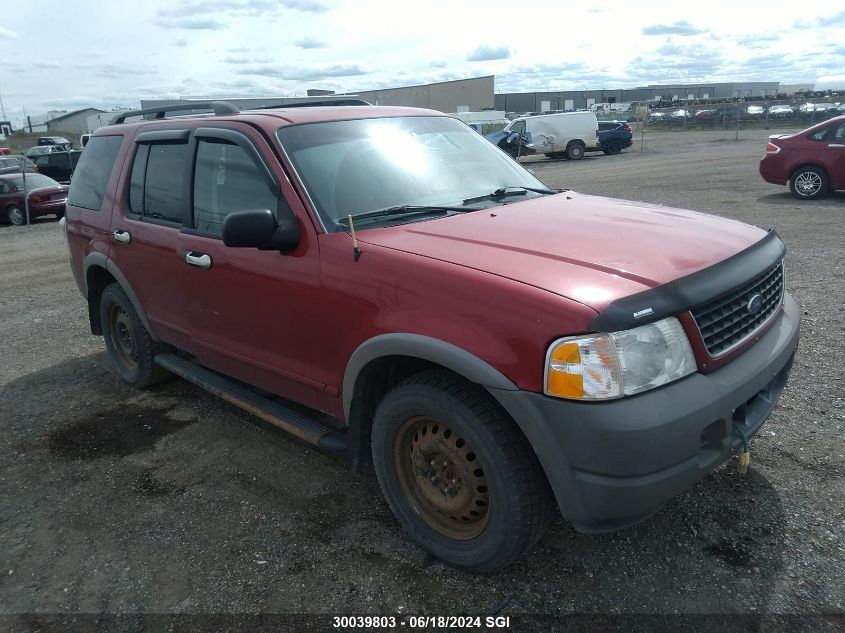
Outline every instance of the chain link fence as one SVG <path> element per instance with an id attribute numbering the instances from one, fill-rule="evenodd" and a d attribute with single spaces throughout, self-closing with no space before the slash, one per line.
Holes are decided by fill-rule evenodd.
<path id="1" fill-rule="evenodd" d="M 716 103 L 689 105 L 679 105 L 662 108 L 648 108 L 641 105 L 626 112 L 617 114 L 616 118 L 625 118 L 630 122 L 637 122 L 649 128 L 682 129 L 695 130 L 766 129 L 773 127 L 794 127 L 802 129 L 845 113 L 845 101 L 840 101 L 838 96 L 820 99 L 804 99 L 748 101 L 731 103 Z"/>

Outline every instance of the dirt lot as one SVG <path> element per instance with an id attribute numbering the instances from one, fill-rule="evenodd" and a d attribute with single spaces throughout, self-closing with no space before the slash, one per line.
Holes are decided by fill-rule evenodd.
<path id="1" fill-rule="evenodd" d="M 461 613 L 546 614 L 593 613 L 842 614 L 845 609 L 845 441 L 845 324 L 845 194 L 801 205 L 780 188 L 763 183 L 756 171 L 766 135 L 775 131 L 744 132 L 737 143 L 729 133 L 656 134 L 619 156 L 592 155 L 579 162 L 529 159 L 528 164 L 548 185 L 711 212 L 764 226 L 774 225 L 788 245 L 787 286 L 803 306 L 802 340 L 787 393 L 754 443 L 750 473 L 743 478 L 727 465 L 669 504 L 655 517 L 626 531 L 600 536 L 580 535 L 559 518 L 542 542 L 520 563 L 493 577 L 473 577 L 431 559 L 405 536 L 382 501 L 375 479 L 349 475 L 341 464 L 178 379 L 144 393 L 127 389 L 110 369 L 101 340 L 88 334 L 86 308 L 72 278 L 58 224 L 49 220 L 21 229 L 0 227 L 0 429 L 0 613 L 138 612 L 201 613 Z M 792 630 L 832 630 L 842 619 L 809 620 L 802 616 Z"/>

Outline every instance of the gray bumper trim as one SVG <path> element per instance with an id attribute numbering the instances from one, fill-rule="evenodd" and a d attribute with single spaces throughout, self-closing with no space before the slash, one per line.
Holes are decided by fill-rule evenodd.
<path id="1" fill-rule="evenodd" d="M 556 399 L 532 392 L 489 389 L 522 429 L 541 461 L 564 517 L 582 531 L 604 531 L 621 528 L 646 517 L 729 458 L 742 443 L 737 428 L 750 438 L 769 416 L 787 380 L 799 334 L 800 309 L 793 298 L 786 293 L 782 310 L 769 330 L 752 348 L 710 375 L 696 374 L 657 390 L 607 403 L 584 403 Z"/>

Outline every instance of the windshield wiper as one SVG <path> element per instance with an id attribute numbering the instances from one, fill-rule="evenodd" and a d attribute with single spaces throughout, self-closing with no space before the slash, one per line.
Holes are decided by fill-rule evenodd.
<path id="1" fill-rule="evenodd" d="M 400 205 L 363 213 L 351 215 L 354 223 L 360 220 L 387 217 L 404 217 L 418 215 L 447 213 L 451 211 L 462 213 L 473 210 L 463 207 L 440 205 Z M 339 218 L 338 223 L 348 225 L 348 218 Z"/>
<path id="2" fill-rule="evenodd" d="M 501 187 L 488 194 L 470 198 L 463 200 L 463 204 L 470 204 L 476 202 L 490 199 L 495 200 L 506 197 L 512 196 L 525 195 L 529 192 L 539 193 L 544 195 L 548 195 L 560 193 L 560 191 L 543 188 L 539 188 L 520 186 L 508 186 Z"/>

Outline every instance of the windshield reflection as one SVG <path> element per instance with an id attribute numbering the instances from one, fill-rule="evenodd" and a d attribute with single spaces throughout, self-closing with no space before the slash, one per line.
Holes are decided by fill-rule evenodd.
<path id="1" fill-rule="evenodd" d="M 324 122 L 283 127 L 278 132 L 278 137 L 299 174 L 328 230 L 347 230 L 340 220 L 348 217 L 401 205 L 437 205 L 460 206 L 465 199 L 486 195 L 498 188 L 520 186 L 542 188 L 543 184 L 501 151 L 459 120 L 448 117 L 401 117 Z"/>

